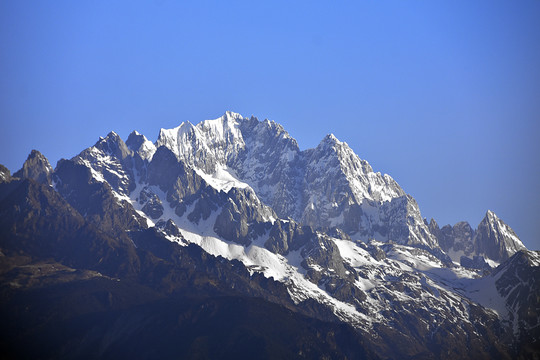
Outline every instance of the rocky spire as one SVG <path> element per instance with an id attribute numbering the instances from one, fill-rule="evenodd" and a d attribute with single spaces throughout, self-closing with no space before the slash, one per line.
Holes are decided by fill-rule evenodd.
<path id="1" fill-rule="evenodd" d="M 500 219 L 499 219 L 495 213 L 488 209 L 484 218 L 479 225 L 475 237 L 475 246 L 477 254 L 484 254 L 489 258 L 498 261 L 504 261 L 520 250 L 525 250 L 526 248 L 512 229 Z"/>
<path id="2" fill-rule="evenodd" d="M 24 163 L 22 168 L 13 174 L 14 177 L 23 178 L 29 178 L 41 183 L 51 185 L 51 175 L 53 170 L 49 162 L 40 152 L 36 150 L 32 150 L 27 159 Z"/>

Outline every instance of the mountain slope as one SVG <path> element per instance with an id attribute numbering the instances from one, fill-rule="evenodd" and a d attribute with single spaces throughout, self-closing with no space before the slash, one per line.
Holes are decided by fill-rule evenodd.
<path id="1" fill-rule="evenodd" d="M 0 230 L 1 238 L 0 299 L 3 322 L 1 348 L 4 355 L 53 358 L 87 356 L 111 358 L 128 353 L 134 356 L 183 356 L 222 357 L 259 355 L 263 357 L 290 356 L 309 358 L 314 354 L 337 358 L 351 358 L 352 354 L 369 359 L 376 357 L 365 349 L 362 339 L 349 327 L 314 319 L 305 315 L 309 310 L 295 307 L 283 286 L 256 274 L 250 274 L 241 264 L 210 256 L 195 245 L 181 247 L 163 238 L 161 232 L 151 229 L 128 233 L 119 239 L 93 227 L 53 189 L 29 179 L 0 184 L 1 193 L 7 194 L 0 200 L 1 215 Z M 244 342 L 249 339 L 251 345 L 245 346 Z M 271 322 L 265 317 L 272 313 Z"/>

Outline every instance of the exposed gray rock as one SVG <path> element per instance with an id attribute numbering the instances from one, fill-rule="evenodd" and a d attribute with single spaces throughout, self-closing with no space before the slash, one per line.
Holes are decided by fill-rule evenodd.
<path id="1" fill-rule="evenodd" d="M 104 138 L 100 138 L 95 145 L 83 151 L 72 159 L 72 160 L 93 170 L 92 175 L 97 181 L 105 181 L 112 187 L 114 191 L 120 195 L 127 196 L 135 189 L 136 183 L 133 171 L 132 152 L 115 132 L 111 132 Z"/>
<path id="2" fill-rule="evenodd" d="M 333 296 L 338 299 L 355 305 L 358 309 L 362 309 L 362 303 L 366 298 L 365 293 L 353 284 L 357 278 L 356 271 L 346 262 L 342 258 L 338 248 L 334 242 L 326 235 L 312 236 L 310 240 L 302 249 L 301 254 L 304 259 L 300 265 L 307 270 L 306 277 L 311 281 L 324 289 Z"/>
<path id="3" fill-rule="evenodd" d="M 142 211 L 153 219 L 158 219 L 163 215 L 164 209 L 161 201 L 158 196 L 151 191 L 148 187 L 141 190 L 138 200 L 139 204 L 143 205 Z"/>
<path id="4" fill-rule="evenodd" d="M 239 177 L 253 188 L 262 201 L 272 207 L 281 218 L 291 217 L 297 220 L 301 218 L 302 211 L 305 165 L 305 161 L 295 139 L 290 136 L 280 124 L 266 120 L 261 122 L 256 117 L 240 120 L 238 126 L 242 134 L 245 146 L 232 161 L 226 164 L 235 169 Z"/>
<path id="5" fill-rule="evenodd" d="M 309 277 L 314 280 L 323 275 L 319 270 L 315 269 L 312 265 L 318 265 L 325 271 L 323 272 L 332 273 L 341 278 L 354 280 L 355 276 L 355 272 L 346 263 L 341 256 L 338 248 L 334 242 L 326 235 L 319 235 L 312 238 L 310 242 L 302 249 L 301 254 L 304 259 L 302 265 L 308 272 Z"/>
<path id="6" fill-rule="evenodd" d="M 27 178 L 32 179 L 40 183 L 50 185 L 52 184 L 51 179 L 52 174 L 53 170 L 49 162 L 40 152 L 36 150 L 32 150 L 24 164 L 22 168 L 13 174 L 13 178 L 14 177 L 25 179 Z"/>
<path id="7" fill-rule="evenodd" d="M 119 201 L 113 192 L 112 188 L 108 183 L 99 181 L 95 179 L 91 169 L 85 165 L 79 163 L 75 160 L 60 160 L 54 173 L 53 180 L 56 185 L 56 190 L 84 217 L 86 221 L 94 225 L 98 228 L 113 233 L 123 234 L 127 230 L 138 230 L 147 228 L 147 223 L 145 219 L 137 213 L 129 202 L 125 201 Z"/>
<path id="8" fill-rule="evenodd" d="M 475 256 L 471 259 L 465 256 L 461 256 L 460 261 L 460 265 L 467 268 L 471 269 L 484 270 L 491 270 L 491 268 L 489 265 L 482 256 Z"/>
<path id="9" fill-rule="evenodd" d="M 162 220 L 161 220 L 156 223 L 156 227 L 162 230 L 165 234 L 178 238 L 183 238 L 181 233 L 179 229 L 175 223 L 170 219 L 166 220 L 168 221 Z"/>
<path id="10" fill-rule="evenodd" d="M 498 262 L 506 260 L 516 252 L 525 249 L 525 247 L 514 231 L 491 211 L 488 210 L 484 218 L 478 226 L 477 230 L 473 230 L 469 223 L 465 222 L 460 222 L 452 226 L 446 225 L 440 229 L 437 224 L 432 218 L 429 229 L 432 234 L 437 237 L 439 243 L 442 249 L 450 255 L 454 261 L 459 262 L 462 256 L 470 258 L 477 256 L 483 256 L 488 259 Z"/>
<path id="11" fill-rule="evenodd" d="M 243 189 L 231 188 L 227 194 L 228 200 L 224 204 L 221 212 L 217 217 L 214 227 L 214 231 L 225 239 L 231 241 L 244 245 L 249 245 L 251 241 L 264 234 L 271 226 L 271 222 L 276 216 L 272 210 L 261 203 L 250 188 Z"/>
<path id="12" fill-rule="evenodd" d="M 93 147 L 100 150 L 105 154 L 118 159 L 123 160 L 132 154 L 132 152 L 120 137 L 120 136 L 113 131 L 111 131 L 105 138 L 101 138 Z"/>
<path id="13" fill-rule="evenodd" d="M 474 244 L 475 242 L 475 250 L 477 254 L 485 254 L 487 257 L 496 261 L 504 261 L 517 252 L 521 250 L 527 250 L 523 244 L 512 229 L 500 219 L 491 211 L 488 210 L 484 218 L 479 225 L 475 235 Z"/>
<path id="14" fill-rule="evenodd" d="M 373 257 L 375 259 L 378 261 L 383 260 L 386 258 L 386 253 L 379 247 L 373 244 L 369 244 L 369 245 L 367 248 L 368 251 Z"/>
<path id="15" fill-rule="evenodd" d="M 471 257 L 474 252 L 474 246 L 473 239 L 475 232 L 468 222 L 457 222 L 454 226 L 446 225 L 441 229 L 439 229 L 437 224 L 432 218 L 430 225 L 430 230 L 437 238 L 442 249 L 450 254 L 454 261 L 458 261 L 461 254 Z M 456 255 L 453 253 L 459 253 Z"/>
<path id="16" fill-rule="evenodd" d="M 208 186 L 204 180 L 193 170 L 189 168 L 182 162 L 178 160 L 172 151 L 163 146 L 158 148 L 151 161 L 148 165 L 148 177 L 142 180 L 151 185 L 157 185 L 161 190 L 167 194 L 167 200 L 174 208 L 186 200 L 194 201 L 188 197 L 197 193 L 202 188 Z"/>
<path id="17" fill-rule="evenodd" d="M 9 169 L 4 166 L 5 165 L 0 164 L 0 182 L 9 182 L 11 178 L 11 174 Z"/>
<path id="18" fill-rule="evenodd" d="M 505 301 L 505 306 L 508 311 L 508 318 L 512 331 L 507 334 L 507 337 L 515 336 L 514 344 L 521 358 L 532 358 L 540 352 L 540 344 L 537 342 L 540 337 L 540 251 L 521 250 L 517 252 L 495 269 L 491 275 L 492 279 L 497 279 L 495 284 L 498 292 Z"/>
<path id="19" fill-rule="evenodd" d="M 303 246 L 317 237 L 317 235 L 310 226 L 301 226 L 292 220 L 278 220 L 273 225 L 268 236 L 268 240 L 264 243 L 265 248 L 277 254 L 286 255 L 291 251 L 299 250 Z"/>
<path id="20" fill-rule="evenodd" d="M 128 137 L 127 142 L 126 140 L 126 145 L 133 153 L 138 155 L 142 160 L 147 161 L 151 160 L 156 150 L 156 146 L 151 142 L 143 135 L 138 133 L 137 131 L 133 131 Z"/>
<path id="21" fill-rule="evenodd" d="M 204 220 L 208 219 L 212 212 L 217 210 L 224 202 L 224 197 L 220 196 L 215 190 L 207 187 L 203 189 L 199 192 L 200 196 L 195 201 L 193 210 L 188 214 L 188 219 L 192 222 L 198 224 L 201 219 Z"/>

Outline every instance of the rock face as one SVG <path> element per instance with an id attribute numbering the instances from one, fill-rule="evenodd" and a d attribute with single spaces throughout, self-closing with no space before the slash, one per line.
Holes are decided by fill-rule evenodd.
<path id="1" fill-rule="evenodd" d="M 373 353 L 383 358 L 498 358 L 525 357 L 539 350 L 534 340 L 539 321 L 536 253 L 527 251 L 512 230 L 490 211 L 475 231 L 465 222 L 440 228 L 434 219 L 429 224 L 421 216 L 419 205 L 390 176 L 377 173 L 346 144 L 328 134 L 315 149 L 300 151 L 296 142 L 278 123 L 228 112 L 220 118 L 161 131 L 155 144 L 134 131 L 125 143 L 114 131 L 70 160 L 60 160 L 54 172 L 40 153 L 33 153 L 13 178 L 7 169 L 0 167 L 0 253 L 6 265 L 2 284 L 19 297 L 15 284 L 66 281 L 70 295 L 76 287 L 71 281 L 94 281 L 97 276 L 107 276 L 103 284 L 95 285 L 97 306 L 85 302 L 74 305 L 77 313 L 117 311 L 113 304 L 128 303 L 118 314 L 134 315 L 134 305 L 152 312 L 161 308 L 158 301 L 177 303 L 186 293 L 197 305 L 211 306 L 209 318 L 222 318 L 225 311 L 220 296 L 233 296 L 232 302 L 251 306 L 253 298 L 263 298 L 261 306 L 282 319 L 294 312 L 290 326 L 306 326 L 305 318 L 318 324 L 288 348 L 273 330 L 274 322 L 255 327 L 242 322 L 239 326 L 280 339 L 275 349 L 294 348 L 298 357 L 342 358 L 361 353 L 370 359 Z M 169 335 L 185 325 L 184 320 L 195 326 L 212 325 L 192 311 L 172 311 L 179 324 L 161 329 Z M 59 266 L 64 272 L 45 279 L 20 264 L 49 261 L 47 269 Z M 130 339 L 123 319 L 110 326 L 113 339 Z M 86 329 L 72 344 L 80 344 L 81 352 L 96 341 Z M 310 345 L 317 353 L 295 347 L 303 341 L 306 345 L 321 341 L 331 347 Z M 349 329 L 340 331 L 326 322 L 338 322 Z M 250 312 L 253 321 L 260 320 L 260 312 Z M 212 335 L 204 328 L 195 332 L 207 337 Z M 185 346 L 202 346 L 197 338 Z M 143 332 L 145 324 L 137 323 L 133 328 Z M 210 305 L 205 299 L 219 297 Z M 91 326 L 109 326 L 98 321 Z M 18 310 L 15 299 L 9 306 Z"/>
<path id="2" fill-rule="evenodd" d="M 139 155 L 144 160 L 151 160 L 153 156 L 156 151 L 156 146 L 143 135 L 138 133 L 137 131 L 133 131 L 129 136 L 126 142 L 126 146 L 131 150 Z"/>
<path id="3" fill-rule="evenodd" d="M 484 254 L 489 258 L 495 260 L 504 261 L 517 252 L 521 250 L 527 250 L 523 244 L 512 229 L 495 215 L 492 211 L 488 211 L 486 215 L 479 225 L 475 237 L 475 246 L 477 254 Z"/>
<path id="4" fill-rule="evenodd" d="M 0 182 L 4 182 L 12 180 L 11 179 L 11 173 L 9 169 L 8 169 L 4 166 L 0 164 Z"/>
<path id="5" fill-rule="evenodd" d="M 488 271 L 492 268 L 489 265 L 482 256 L 475 256 L 471 259 L 465 256 L 461 256 L 460 261 L 460 265 L 466 268 L 480 270 L 484 270 Z"/>
<path id="6" fill-rule="evenodd" d="M 152 219 L 156 219 L 160 218 L 163 214 L 164 210 L 162 203 L 158 196 L 149 190 L 150 189 L 144 188 L 146 189 L 141 190 L 139 197 L 139 204 L 143 205 L 141 210 L 147 215 L 151 217 Z"/>
<path id="7" fill-rule="evenodd" d="M 501 338 L 502 342 L 511 343 L 514 350 L 513 358 L 535 358 L 540 350 L 540 346 L 537 339 L 540 338 L 540 295 L 540 251 L 520 250 L 500 265 L 489 275 L 475 282 L 467 284 L 463 283 L 469 290 L 473 298 L 485 307 L 496 309 L 507 331 Z"/>
<path id="8" fill-rule="evenodd" d="M 492 212 L 488 210 L 484 218 L 478 226 L 477 230 L 472 229 L 469 223 L 465 222 L 459 222 L 453 226 L 447 225 L 439 229 L 438 224 L 432 219 L 429 225 L 429 229 L 433 235 L 437 238 L 441 248 L 450 255 L 453 260 L 459 262 L 462 256 L 466 256 L 469 260 L 476 256 L 480 256 L 498 263 L 507 259 L 517 252 L 526 248 L 513 230 Z"/>
<path id="9" fill-rule="evenodd" d="M 15 177 L 26 179 L 32 179 L 40 183 L 51 185 L 51 177 L 53 170 L 49 162 L 40 152 L 36 150 L 32 150 L 24 164 L 22 168 L 13 174 L 14 178 Z"/>
<path id="10" fill-rule="evenodd" d="M 60 160 L 53 176 L 56 185 L 56 189 L 70 205 L 74 207 L 77 211 L 85 217 L 88 222 L 100 229 L 117 234 L 121 234 L 128 230 L 138 230 L 146 227 L 146 220 L 140 216 L 129 203 L 118 199 L 118 195 L 108 183 L 103 181 L 101 176 L 98 176 L 99 180 L 96 180 L 95 175 L 90 168 L 83 164 L 78 163 L 79 159 L 74 160 Z M 104 166 L 103 171 L 108 173 L 110 166 Z M 116 164 L 114 161 L 111 166 Z M 101 163 L 96 166 L 102 166 Z M 119 191 L 124 188 L 120 187 Z"/>
<path id="11" fill-rule="evenodd" d="M 450 255 L 453 260 L 459 262 L 462 255 L 463 256 L 471 258 L 475 253 L 473 238 L 474 238 L 475 230 L 473 230 L 468 222 L 459 222 L 453 226 L 449 225 L 446 225 L 440 228 L 435 220 L 431 219 L 429 226 L 430 232 L 436 237 L 441 248 Z"/>

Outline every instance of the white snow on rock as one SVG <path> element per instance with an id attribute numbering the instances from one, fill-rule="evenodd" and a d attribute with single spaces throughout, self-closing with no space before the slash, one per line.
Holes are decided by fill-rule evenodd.
<path id="1" fill-rule="evenodd" d="M 216 170 L 213 174 L 208 174 L 201 170 L 196 168 L 195 169 L 198 175 L 202 177 L 208 184 L 214 188 L 219 191 L 228 192 L 232 188 L 238 188 L 242 189 L 250 186 L 247 183 L 240 181 L 235 174 L 234 170 L 228 168 L 224 166 L 217 166 Z"/>
<path id="2" fill-rule="evenodd" d="M 149 161 L 151 161 L 152 158 L 157 149 L 155 145 L 143 135 L 139 133 L 136 131 L 134 131 L 135 135 L 140 136 L 142 137 L 143 141 L 139 148 L 134 151 L 138 152 L 142 159 Z"/>
<path id="3" fill-rule="evenodd" d="M 340 319 L 364 328 L 371 326 L 371 318 L 359 312 L 351 305 L 336 299 L 304 277 L 304 271 L 299 266 L 298 252 L 290 254 L 286 257 L 271 252 L 265 248 L 264 244 L 268 238 L 268 234 L 263 235 L 253 241 L 249 246 L 245 247 L 225 240 L 215 233 L 213 226 L 220 210 L 213 212 L 206 220 L 202 220 L 197 224 L 192 223 L 187 217 L 194 205 L 187 209 L 184 216 L 180 217 L 176 214 L 167 201 L 165 193 L 157 186 L 140 185 L 130 194 L 130 202 L 139 214 L 147 218 L 148 223 L 151 227 L 160 220 L 173 220 L 187 241 L 198 245 L 211 255 L 223 257 L 230 260 L 240 260 L 250 271 L 260 271 L 267 277 L 286 284 L 292 299 L 297 303 L 312 298 L 331 307 Z M 148 188 L 161 199 L 164 207 L 164 214 L 158 219 L 152 220 L 142 212 L 141 205 L 137 200 L 141 191 L 144 187 Z M 168 238 L 173 241 L 185 246 L 183 239 L 176 238 Z"/>

